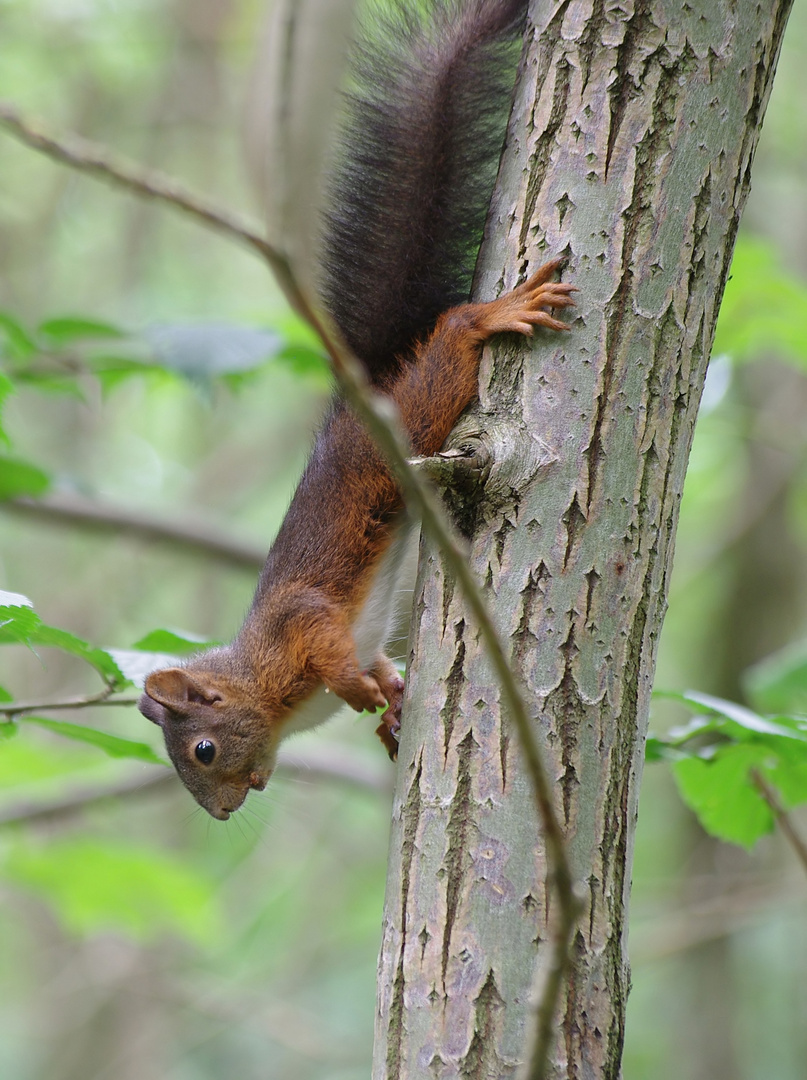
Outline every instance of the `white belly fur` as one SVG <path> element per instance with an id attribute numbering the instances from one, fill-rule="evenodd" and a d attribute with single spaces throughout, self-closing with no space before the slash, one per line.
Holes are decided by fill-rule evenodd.
<path id="1" fill-rule="evenodd" d="M 406 520 L 399 528 L 398 534 L 377 568 L 371 590 L 353 625 L 353 632 L 361 669 L 369 668 L 377 656 L 408 618 L 411 607 L 417 561 L 419 529 Z M 312 728 L 322 723 L 345 705 L 341 699 L 321 686 L 304 702 L 298 707 L 284 725 L 283 737 Z"/>

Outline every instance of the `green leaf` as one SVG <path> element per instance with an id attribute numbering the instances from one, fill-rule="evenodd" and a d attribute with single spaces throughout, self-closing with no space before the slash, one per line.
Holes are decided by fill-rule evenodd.
<path id="1" fill-rule="evenodd" d="M 673 765 L 673 774 L 683 801 L 695 812 L 704 829 L 714 837 L 749 848 L 763 835 L 774 828 L 774 815 L 750 779 L 750 771 L 764 764 L 769 754 L 767 746 L 750 743 L 732 743 L 722 747 L 709 759 L 695 756 L 683 758 Z"/>
<path id="2" fill-rule="evenodd" d="M 326 356 L 321 348 L 313 348 L 302 345 L 289 344 L 277 353 L 277 359 L 281 361 L 295 374 L 305 377 L 315 377 L 325 379 L 330 377 L 330 368 Z"/>
<path id="3" fill-rule="evenodd" d="M 146 744 L 126 739 L 86 726 L 32 716 L 23 716 L 21 722 L 36 724 L 72 740 L 89 744 L 100 749 L 112 758 L 132 758 L 153 764 L 167 764 Z"/>
<path id="4" fill-rule="evenodd" d="M 57 345 L 63 345 L 82 340 L 91 339 L 120 339 L 127 336 L 122 330 L 111 324 L 78 316 L 69 316 L 50 319 L 39 325 L 38 331 L 41 335 Z"/>
<path id="5" fill-rule="evenodd" d="M 194 324 L 168 325 L 149 328 L 142 335 L 150 347 L 157 363 L 190 377 L 207 378 L 250 371 L 278 354 L 286 344 L 280 335 L 273 331 L 213 322 Z"/>
<path id="6" fill-rule="evenodd" d="M 82 784 L 88 778 L 91 783 L 110 775 L 109 770 L 127 768 L 125 764 L 115 763 L 87 745 L 74 742 L 68 743 L 37 737 L 36 726 L 24 730 L 19 722 L 12 725 L 19 733 L 19 737 L 5 743 L 0 754 L 0 793 L 12 793 L 12 799 L 19 795 L 26 798 L 32 788 L 54 792 L 71 783 L 77 776 Z M 2 805 L 8 805 L 8 799 Z"/>
<path id="7" fill-rule="evenodd" d="M 88 838 L 62 840 L 42 846 L 21 843 L 10 849 L 4 862 L 3 870 L 6 878 L 52 905 L 64 926 L 71 932 L 81 936 L 110 931 L 122 932 L 139 941 L 152 941 L 171 933 L 201 944 L 219 929 L 219 914 L 213 900 L 216 883 L 183 862 L 177 852 L 165 853 L 142 845 L 134 846 L 117 837 L 111 842 Z"/>
<path id="8" fill-rule="evenodd" d="M 662 761 L 676 761 L 685 756 L 684 752 L 679 750 L 663 739 L 650 735 L 646 738 L 645 753 L 645 760 L 650 763 Z"/>
<path id="9" fill-rule="evenodd" d="M 743 678 L 744 687 L 749 697 L 757 707 L 767 712 L 790 712 L 807 714 L 807 640 L 791 645 L 769 656 L 746 671 Z"/>
<path id="10" fill-rule="evenodd" d="M 5 373 L 0 370 L 0 441 L 8 446 L 11 442 L 2 426 L 2 411 L 6 398 L 14 392 L 14 385 Z"/>
<path id="11" fill-rule="evenodd" d="M 24 369 L 15 372 L 15 377 L 20 385 L 28 385 L 32 387 L 38 392 L 69 396 L 83 402 L 86 400 L 84 392 L 76 375 L 63 370 L 45 369 Z"/>
<path id="12" fill-rule="evenodd" d="M 37 345 L 22 325 L 13 317 L 6 312 L 0 312 L 0 355 L 5 355 L 12 359 L 23 360 L 28 358 L 37 352 Z"/>
<path id="13" fill-rule="evenodd" d="M 133 648 L 138 650 L 179 655 L 197 652 L 205 648 L 212 647 L 220 643 L 187 632 L 164 629 L 156 629 L 146 635 L 134 644 Z"/>
<path id="14" fill-rule="evenodd" d="M 6 742 L 18 734 L 18 724 L 10 721 L 0 721 L 0 743 Z"/>
<path id="15" fill-rule="evenodd" d="M 87 358 L 87 363 L 98 380 L 104 394 L 107 394 L 121 384 L 132 378 L 148 379 L 151 383 L 168 381 L 179 377 L 174 373 L 169 371 L 164 367 L 145 359 L 134 357 L 104 355 Z"/>
<path id="16" fill-rule="evenodd" d="M 131 650 L 111 649 L 110 653 L 126 677 L 137 686 L 142 687 L 148 674 L 160 668 L 176 666 L 182 656 L 198 652 L 202 649 L 214 646 L 220 643 L 181 631 L 174 631 L 166 629 L 157 629 L 147 634 L 136 643 Z"/>
<path id="17" fill-rule="evenodd" d="M 36 646 L 55 647 L 82 659 L 96 669 L 108 684 L 119 688 L 128 682 L 108 651 L 96 648 L 69 632 L 47 625 L 30 607 L 17 604 L 2 603 L 4 597 L 20 595 L 0 593 L 0 644 L 22 644 L 32 648 Z M 20 597 L 22 601 L 28 598 Z"/>
<path id="18" fill-rule="evenodd" d="M 176 666 L 181 661 L 176 655 L 165 653 L 149 652 L 134 650 L 110 649 L 110 654 L 120 670 L 129 682 L 142 689 L 146 678 L 151 672 L 161 668 Z"/>
<path id="19" fill-rule="evenodd" d="M 774 754 L 768 759 L 760 770 L 778 791 L 782 803 L 787 810 L 807 801 L 807 754 L 799 744 L 789 743 L 782 741 Z"/>
<path id="20" fill-rule="evenodd" d="M 741 237 L 737 243 L 716 329 L 713 355 L 725 353 L 740 361 L 776 353 L 803 366 L 807 366 L 807 285 L 782 270 L 773 246 L 749 237 Z"/>
<path id="21" fill-rule="evenodd" d="M 21 594 L 0 590 L 0 606 L 7 607 L 14 607 L 33 608 L 33 602 L 27 597 Z"/>
<path id="22" fill-rule="evenodd" d="M 51 481 L 49 475 L 37 467 L 27 462 L 0 454 L 0 501 L 24 495 L 33 496 L 38 496 L 42 494 L 49 488 Z"/>
<path id="23" fill-rule="evenodd" d="M 766 718 L 735 702 L 694 691 L 688 691 L 683 693 L 664 691 L 657 696 L 679 701 L 699 713 L 715 715 L 729 721 L 731 726 L 721 725 L 716 728 L 741 739 L 746 733 L 807 741 L 807 732 L 798 721 L 781 722 L 777 719 Z M 697 724 L 694 729 L 690 726 L 690 733 L 685 729 L 676 729 L 674 737 L 678 742 L 683 733 L 690 738 L 692 733 L 700 733 Z"/>

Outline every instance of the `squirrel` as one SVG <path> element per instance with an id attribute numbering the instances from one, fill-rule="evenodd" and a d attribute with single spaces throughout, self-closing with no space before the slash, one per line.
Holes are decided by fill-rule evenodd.
<path id="1" fill-rule="evenodd" d="M 328 198 L 322 244 L 321 300 L 373 385 L 393 400 L 415 455 L 438 453 L 463 409 L 477 396 L 481 347 L 492 335 L 508 332 L 530 335 L 536 325 L 562 331 L 569 327 L 545 310 L 571 306 L 574 286 L 549 280 L 566 260 L 552 259 L 513 291 L 487 303 L 466 303 L 501 151 L 514 78 L 514 56 L 526 12 L 526 0 L 432 0 L 423 16 L 422 6 L 397 0 L 381 16 L 381 34 L 362 43 L 355 60 L 347 120 Z M 263 790 L 274 768 L 279 741 L 291 733 L 316 726 L 346 703 L 356 711 L 384 709 L 377 732 L 392 758 L 396 756 L 404 683 L 384 650 L 394 629 L 403 549 L 412 527 L 390 468 L 351 409 L 336 396 L 267 559 L 243 627 L 230 645 L 208 649 L 178 666 L 151 672 L 138 705 L 143 714 L 162 728 L 169 756 L 190 793 L 214 818 L 224 820 L 242 805 L 250 789 Z"/>

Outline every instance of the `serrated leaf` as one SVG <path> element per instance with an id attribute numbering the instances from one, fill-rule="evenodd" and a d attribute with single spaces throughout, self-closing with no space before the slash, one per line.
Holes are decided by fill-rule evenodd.
<path id="1" fill-rule="evenodd" d="M 682 758 L 671 767 L 683 801 L 694 811 L 704 829 L 717 838 L 749 848 L 763 835 L 774 828 L 774 815 L 753 784 L 750 775 L 752 769 L 762 766 L 771 754 L 765 745 L 750 743 L 732 743 L 719 748 L 709 761 L 697 756 Z"/>
<path id="2" fill-rule="evenodd" d="M 106 322 L 77 316 L 67 316 L 49 319 L 38 326 L 38 332 L 55 344 L 61 345 L 71 343 L 75 341 L 91 339 L 120 339 L 128 336 L 119 328 Z"/>
<path id="3" fill-rule="evenodd" d="M 663 696 L 674 700 L 678 700 L 700 713 L 711 713 L 724 718 L 741 729 L 740 735 L 744 732 L 779 738 L 797 739 L 803 741 L 807 740 L 807 734 L 796 725 L 779 723 L 774 719 L 764 717 L 740 704 L 714 696 L 694 691 L 688 691 L 683 693 L 664 692 Z"/>
<path id="4" fill-rule="evenodd" d="M 142 690 L 146 678 L 151 672 L 161 668 L 176 666 L 180 662 L 178 657 L 174 654 L 132 650 L 110 649 L 110 654 L 127 680 Z"/>
<path id="5" fill-rule="evenodd" d="M 0 590 L 0 606 L 5 607 L 22 607 L 33 608 L 33 603 L 26 595 Z"/>
<path id="6" fill-rule="evenodd" d="M 153 764 L 167 764 L 153 750 L 149 745 L 119 737 L 87 726 L 32 716 L 21 717 L 21 722 L 36 724 L 67 738 L 94 746 L 114 758 L 132 758 Z"/>
<path id="7" fill-rule="evenodd" d="M 42 494 L 49 488 L 51 481 L 49 475 L 36 466 L 24 461 L 0 454 L 0 500 L 5 500 L 21 496 L 38 496 Z"/>
<path id="8" fill-rule="evenodd" d="M 4 354 L 13 359 L 25 360 L 37 352 L 37 345 L 20 322 L 6 312 L 0 312 L 0 355 Z"/>
<path id="9" fill-rule="evenodd" d="M 6 878 L 48 902 L 69 931 L 82 936 L 107 931 L 122 932 L 139 941 L 154 941 L 169 932 L 197 942 L 205 941 L 218 925 L 218 913 L 213 900 L 215 883 L 182 861 L 176 852 L 165 854 L 155 849 L 124 843 L 117 837 L 109 842 L 92 839 L 67 839 L 39 847 L 21 843 L 9 851 L 3 866 Z"/>
<path id="10" fill-rule="evenodd" d="M 35 633 L 40 621 L 36 613 L 29 608 L 12 602 L 11 604 L 0 604 L 0 644 L 16 643 L 28 644 L 31 634 Z M 4 594 L 13 597 L 19 594 Z"/>
<path id="11" fill-rule="evenodd" d="M 122 686 L 126 681 L 122 672 L 108 651 L 96 648 L 69 632 L 45 624 L 33 610 L 26 606 L 0 604 L 0 644 L 23 644 L 29 647 L 40 646 L 55 647 L 82 659 L 96 669 L 110 686 Z"/>

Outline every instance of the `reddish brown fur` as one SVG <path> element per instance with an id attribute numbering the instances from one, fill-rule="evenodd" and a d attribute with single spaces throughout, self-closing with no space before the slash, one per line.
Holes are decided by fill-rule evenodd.
<path id="1" fill-rule="evenodd" d="M 156 672 L 149 677 L 140 709 L 163 727 L 170 755 L 196 798 L 217 817 L 240 805 L 249 788 L 264 785 L 281 731 L 297 707 L 322 684 L 356 710 L 388 706 L 378 732 L 392 754 L 399 720 L 402 683 L 392 664 L 380 653 L 370 671 L 361 671 L 351 629 L 372 585 L 375 569 L 391 544 L 404 503 L 390 469 L 353 413 L 342 403 L 337 403 L 322 431 L 263 570 L 250 613 L 232 646 L 195 657 L 183 668 Z M 433 334 L 417 347 L 387 391 L 396 404 L 416 455 L 431 455 L 439 450 L 463 410 L 476 395 L 481 344 L 500 331 L 531 334 L 534 324 L 564 331 L 569 328 L 542 309 L 571 306 L 572 285 L 547 281 L 564 260 L 556 259 L 544 265 L 529 281 L 494 302 L 456 307 L 439 317 Z M 223 746 L 219 765 L 197 768 L 189 753 L 198 738 L 211 738 Z"/>
<path id="2" fill-rule="evenodd" d="M 324 429 L 264 568 L 250 615 L 238 640 L 264 654 L 255 666 L 259 677 L 268 678 L 267 697 L 287 696 L 289 691 L 278 686 L 276 664 L 265 664 L 267 646 L 275 653 L 279 629 L 286 629 L 284 654 L 293 671 L 292 682 L 307 672 L 306 685 L 322 681 L 356 709 L 380 704 L 377 682 L 361 673 L 351 641 L 350 624 L 372 585 L 372 569 L 390 544 L 403 504 L 399 488 L 387 464 L 354 414 L 340 403 Z M 541 309 L 570 306 L 572 285 L 546 281 L 564 260 L 556 259 L 546 264 L 527 282 L 494 302 L 460 306 L 441 315 L 432 335 L 418 347 L 388 391 L 396 404 L 415 455 L 432 455 L 440 449 L 458 418 L 477 393 L 478 367 L 482 344 L 497 332 L 531 333 L 534 324 L 565 330 L 569 327 Z"/>

